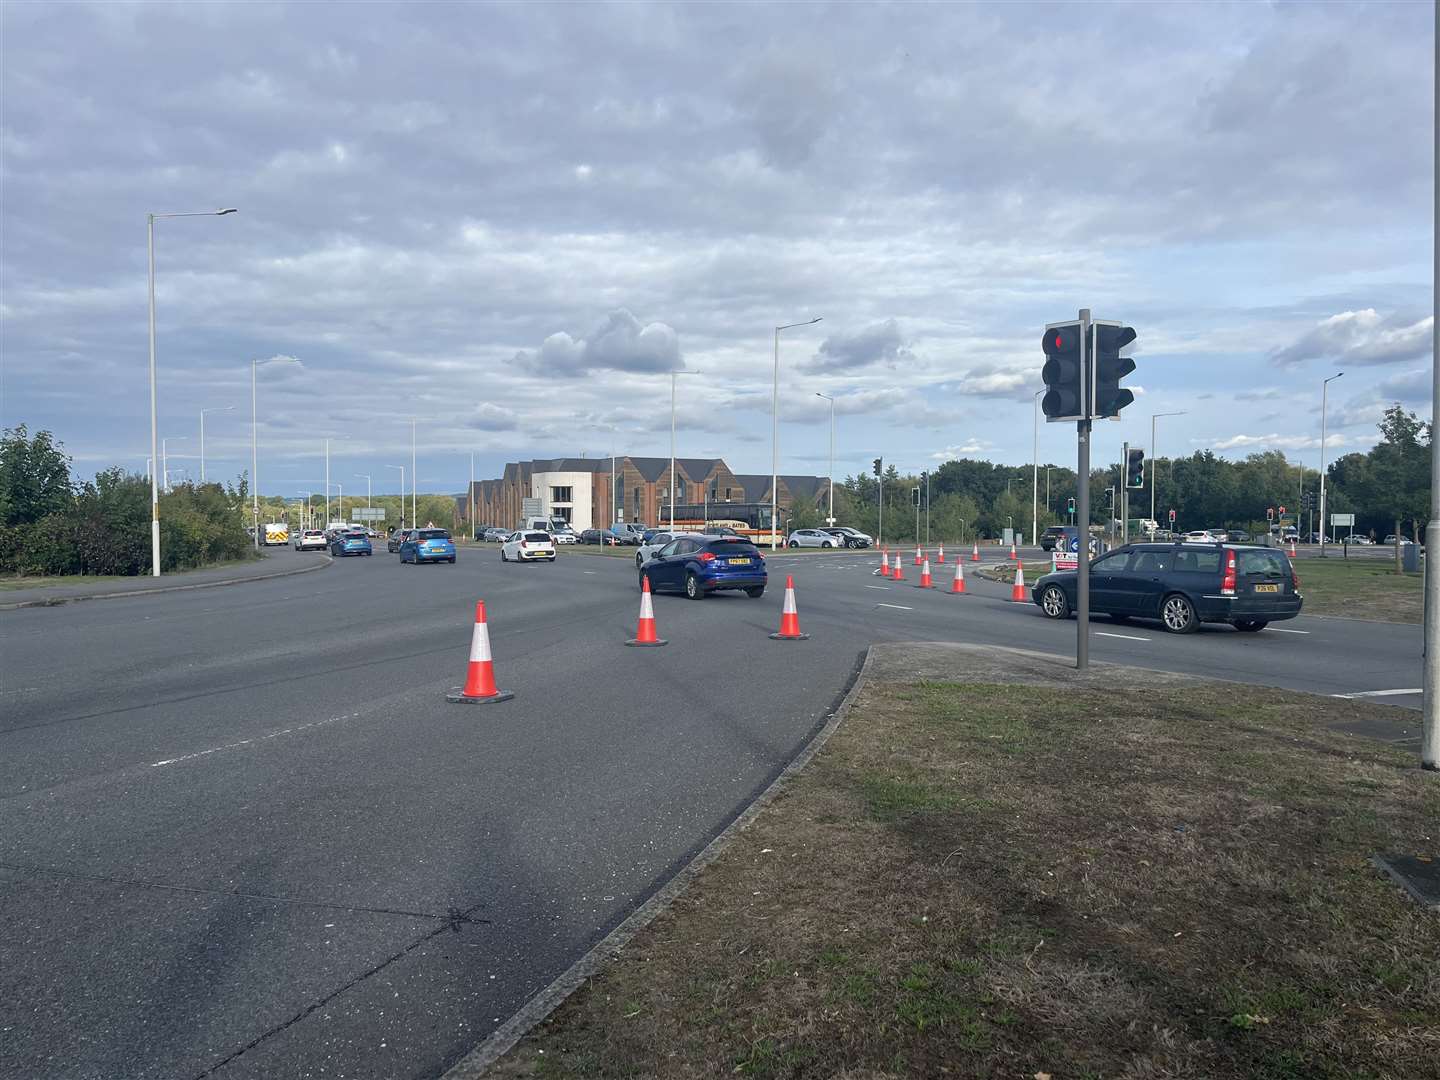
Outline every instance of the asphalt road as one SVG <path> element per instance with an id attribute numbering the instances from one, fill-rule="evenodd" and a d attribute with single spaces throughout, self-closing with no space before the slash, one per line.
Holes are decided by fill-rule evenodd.
<path id="1" fill-rule="evenodd" d="M 654 602 L 665 649 L 627 650 L 639 602 L 631 563 L 565 552 L 556 565 L 502 565 L 495 549 L 463 550 L 457 566 L 401 566 L 389 555 L 344 560 L 321 572 L 247 586 L 0 613 L 0 1075 L 28 1078 L 437 1076 L 640 904 L 773 778 L 841 696 L 865 648 L 874 641 L 959 640 L 1072 652 L 1076 629 L 1006 600 L 1008 588 L 968 576 L 969 596 L 948 596 L 948 564 L 932 591 L 886 581 L 872 575 L 877 556 L 817 553 L 772 560 L 772 591 L 759 601 L 728 594 L 697 603 L 665 595 Z M 1176 638 L 1147 623 L 1110 624 L 1094 620 L 1093 658 L 1334 694 L 1418 688 L 1420 628 L 1307 617 L 1247 636 L 1219 627 Z M 463 679 L 474 599 L 486 599 L 499 684 L 517 699 L 490 707 L 447 705 L 443 694 Z M 806 643 L 774 643 L 785 571 L 794 570 Z"/>

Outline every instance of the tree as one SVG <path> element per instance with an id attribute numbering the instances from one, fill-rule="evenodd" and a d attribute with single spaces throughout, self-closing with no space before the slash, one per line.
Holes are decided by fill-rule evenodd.
<path id="1" fill-rule="evenodd" d="M 48 430 L 37 432 L 33 438 L 29 437 L 26 425 L 21 424 L 13 429 L 6 429 L 0 437 L 0 526 L 18 526 L 34 522 L 50 514 L 62 512 L 70 506 L 74 496 L 69 470 L 70 460 Z"/>

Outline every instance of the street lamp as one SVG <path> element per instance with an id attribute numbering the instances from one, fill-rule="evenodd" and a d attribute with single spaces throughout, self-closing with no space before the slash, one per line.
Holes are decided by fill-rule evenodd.
<path id="1" fill-rule="evenodd" d="M 1152 414 L 1151 477 L 1151 510 L 1149 520 L 1156 521 L 1156 421 L 1159 417 L 1186 415 L 1186 411 Z M 1172 479 L 1173 477 L 1173 460 L 1172 462 Z"/>
<path id="2" fill-rule="evenodd" d="M 697 375 L 701 373 L 693 370 L 673 370 L 669 372 L 671 379 L 671 421 L 670 488 L 670 529 L 674 530 L 676 489 L 675 491 L 676 475 L 676 385 L 677 377 L 681 375 Z"/>
<path id="3" fill-rule="evenodd" d="M 358 478 L 363 478 L 367 480 L 367 511 L 371 506 L 371 474 L 353 474 Z"/>
<path id="4" fill-rule="evenodd" d="M 1319 505 L 1320 511 L 1320 523 L 1319 536 L 1320 548 L 1319 553 L 1323 558 L 1326 530 L 1326 463 L 1325 459 L 1327 430 L 1326 426 L 1328 383 L 1343 376 L 1344 372 L 1340 372 L 1322 381 L 1322 426 Z"/>
<path id="5" fill-rule="evenodd" d="M 1032 523 L 1031 544 L 1035 543 L 1038 536 L 1038 428 L 1039 402 L 1046 390 L 1043 389 L 1035 392 L 1032 400 L 1034 417 L 1033 422 L 1034 431 L 1033 438 L 1032 463 Z M 1048 487 L 1047 489 L 1047 512 L 1048 510 Z"/>
<path id="6" fill-rule="evenodd" d="M 816 317 L 806 321 L 774 327 L 774 353 L 772 391 L 772 484 L 771 551 L 776 551 L 778 538 L 778 380 L 779 358 L 779 335 L 781 331 L 800 326 L 812 325 L 821 321 L 823 317 Z"/>
<path id="7" fill-rule="evenodd" d="M 252 507 L 255 529 L 255 546 L 258 551 L 260 545 L 259 536 L 258 483 L 258 420 L 256 408 L 256 373 L 258 366 L 272 362 L 295 363 L 300 362 L 292 357 L 275 356 L 264 359 L 251 361 L 252 371 L 252 469 L 251 473 Z"/>
<path id="8" fill-rule="evenodd" d="M 345 518 L 343 504 L 343 484 L 339 482 L 335 482 L 331 485 L 337 489 L 339 509 L 338 513 L 339 515 L 338 520 L 343 522 Z M 328 492 L 327 494 L 327 505 L 328 503 Z"/>
<path id="9" fill-rule="evenodd" d="M 200 410 L 200 478 L 202 485 L 206 480 L 205 457 L 205 418 L 206 413 L 217 411 L 233 411 L 235 407 L 233 406 L 215 407 Z"/>
<path id="10" fill-rule="evenodd" d="M 827 523 L 833 528 L 836 524 L 833 509 L 834 448 L 835 444 L 835 397 L 816 391 L 816 396 L 828 401 L 830 405 L 830 434 L 829 457 L 829 491 Z"/>
<path id="11" fill-rule="evenodd" d="M 405 483 L 405 467 L 402 465 L 386 465 L 385 468 L 397 469 L 400 474 L 400 503 L 401 519 L 400 524 L 403 525 L 405 520 L 404 505 Z"/>
<path id="12" fill-rule="evenodd" d="M 300 527 L 302 531 L 310 527 L 310 505 L 312 492 L 305 490 L 298 490 L 298 494 L 305 497 L 304 510 Z"/>
<path id="13" fill-rule="evenodd" d="M 161 469 L 163 476 L 162 486 L 167 493 L 171 491 L 168 466 L 168 441 L 187 441 L 189 437 L 175 437 L 171 436 L 161 440 Z"/>
<path id="14" fill-rule="evenodd" d="M 416 508 L 416 492 L 418 480 L 418 471 L 416 465 L 416 420 L 411 418 L 412 436 L 411 492 L 411 521 L 412 527 L 418 527 L 418 512 Z M 403 512 L 403 498 L 402 500 L 402 514 Z"/>
<path id="15" fill-rule="evenodd" d="M 238 212 L 233 208 L 214 211 L 191 213 L 147 213 L 149 362 L 151 431 L 151 461 L 159 458 L 156 376 L 155 288 L 154 227 L 157 218 L 171 218 L 205 216 L 221 216 Z M 152 576 L 160 577 L 160 539 L 157 470 L 151 467 L 151 495 L 152 511 L 151 534 Z"/>

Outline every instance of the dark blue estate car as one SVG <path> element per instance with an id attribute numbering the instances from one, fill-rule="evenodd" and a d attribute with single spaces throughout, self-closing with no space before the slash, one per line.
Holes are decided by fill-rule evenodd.
<path id="1" fill-rule="evenodd" d="M 453 564 L 456 560 L 456 550 L 452 539 L 447 530 L 439 528 L 421 528 L 415 530 L 411 530 L 399 547 L 400 563 L 409 562 L 415 563 L 448 561 Z"/>
<path id="2" fill-rule="evenodd" d="M 331 539 L 329 547 L 332 556 L 362 555 L 367 556 L 372 555 L 372 549 L 368 536 L 363 532 L 347 532 L 339 533 Z"/>
<path id="3" fill-rule="evenodd" d="M 692 599 L 702 599 L 707 593 L 724 590 L 744 590 L 751 598 L 763 596 L 768 578 L 764 557 L 747 538 L 735 537 L 687 536 L 675 539 L 654 553 L 639 570 L 640 586 L 648 576 L 652 592 L 682 592 Z"/>
<path id="4" fill-rule="evenodd" d="M 1257 632 L 1273 621 L 1292 619 L 1300 613 L 1303 601 L 1299 579 L 1283 549 L 1226 544 L 1151 544 L 1126 545 L 1093 560 L 1090 566 L 1090 605 L 1092 612 L 1104 613 L 1121 622 L 1133 617 L 1160 620 L 1167 631 L 1179 634 L 1193 632 L 1202 622 L 1227 623 L 1241 631 Z M 1043 575 L 1031 589 L 1032 600 L 1052 619 L 1066 619 L 1075 608 L 1077 576 L 1072 570 Z"/>

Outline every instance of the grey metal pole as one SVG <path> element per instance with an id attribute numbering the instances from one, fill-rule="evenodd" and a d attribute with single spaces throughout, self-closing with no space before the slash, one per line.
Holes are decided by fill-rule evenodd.
<path id="1" fill-rule="evenodd" d="M 1127 441 L 1123 445 L 1122 450 L 1120 507 L 1119 506 L 1122 525 L 1121 532 L 1121 539 L 1122 545 L 1128 543 L 1128 459 L 1129 445 Z"/>
<path id="2" fill-rule="evenodd" d="M 331 486 L 330 475 L 330 439 L 326 437 L 324 441 L 325 453 L 325 508 L 326 518 L 325 525 L 327 529 L 333 519 L 330 507 L 330 490 Z M 403 500 L 404 488 L 402 471 L 401 498 L 401 508 L 403 517 Z"/>
<path id="3" fill-rule="evenodd" d="M 882 460 L 881 467 L 881 473 L 877 479 L 878 483 L 877 490 L 878 503 L 877 534 L 876 545 L 880 547 L 883 543 L 883 474 L 884 466 Z"/>
<path id="4" fill-rule="evenodd" d="M 1440 572 L 1433 572 L 1433 561 L 1440 556 L 1440 440 L 1432 432 L 1430 512 L 1426 528 L 1427 565 L 1424 582 L 1425 596 L 1425 641 L 1422 713 L 1421 767 L 1426 770 L 1440 771 L 1440 650 L 1428 647 L 1433 643 L 1440 643 Z M 1432 279 L 1432 316 L 1440 316 L 1440 213 L 1432 215 L 1432 253 L 1434 260 Z M 1436 335 L 1437 327 L 1432 324 L 1432 424 L 1440 415 L 1440 339 Z M 1435 167 L 1440 169 L 1440 138 L 1431 130 Z M 1435 105 L 1440 109 L 1440 79 L 1434 79 Z M 1440 20 L 1435 25 L 1435 45 L 1440 49 Z M 1431 193 L 1440 212 L 1440 185 Z M 1432 168 L 1432 184 L 1437 174 Z"/>
<path id="5" fill-rule="evenodd" d="M 1038 535 L 1038 406 L 1040 397 L 1044 394 L 1044 390 L 1036 391 L 1032 399 L 1033 413 L 1033 425 L 1034 431 L 1032 453 L 1032 522 L 1031 543 L 1036 544 Z"/>
<path id="6" fill-rule="evenodd" d="M 772 403 L 772 482 L 771 549 L 773 553 L 777 548 L 778 528 L 778 353 L 778 347 L 780 328 L 774 329 L 773 342 Z"/>
<path id="7" fill-rule="evenodd" d="M 257 424 L 256 407 L 257 403 L 256 386 L 256 377 L 257 361 L 252 358 L 252 466 L 251 479 L 252 501 L 252 524 L 254 528 L 254 547 L 258 551 L 260 546 L 259 535 L 258 490 L 258 469 Z"/>
<path id="8" fill-rule="evenodd" d="M 1087 670 L 1089 661 L 1088 636 L 1089 602 L 1089 531 L 1090 509 L 1089 481 L 1092 420 L 1086 419 L 1077 422 L 1077 490 L 1076 501 L 1080 548 L 1077 561 L 1077 624 L 1076 665 L 1079 670 Z M 1091 380 L 1089 365 L 1092 352 L 1090 345 L 1091 318 L 1089 309 L 1079 309 L 1079 318 L 1081 325 L 1081 364 L 1084 382 L 1084 412 L 1089 413 L 1089 387 Z"/>
<path id="9" fill-rule="evenodd" d="M 205 454 L 205 409 L 200 410 L 200 479 L 202 486 L 206 481 Z"/>
<path id="10" fill-rule="evenodd" d="M 148 289 L 149 364 L 151 431 L 151 455 L 153 463 L 159 461 L 157 399 L 156 388 L 155 276 L 154 240 L 153 235 L 155 215 L 150 212 L 147 217 Z M 151 498 L 152 510 L 151 533 L 152 576 L 160 577 L 160 531 L 158 505 L 159 484 L 156 467 L 151 467 Z"/>
<path id="11" fill-rule="evenodd" d="M 418 528 L 417 498 L 416 494 L 418 474 L 416 470 L 416 420 L 412 418 L 412 451 L 411 480 L 411 526 Z"/>
<path id="12" fill-rule="evenodd" d="M 677 372 L 672 371 L 671 404 L 671 443 L 670 466 L 670 531 L 674 533 L 676 485 L 675 467 L 676 407 L 676 394 Z M 778 331 L 777 333 L 777 366 L 778 364 Z"/>
<path id="13" fill-rule="evenodd" d="M 1324 547 L 1325 543 L 1327 498 L 1326 487 L 1326 458 L 1328 382 L 1344 375 L 1343 371 L 1329 378 L 1322 381 L 1322 428 L 1319 505 L 1320 517 L 1319 543 L 1320 543 L 1319 555 L 1323 558 L 1325 554 Z"/>
<path id="14" fill-rule="evenodd" d="M 1155 461 L 1156 449 L 1156 415 L 1152 415 L 1152 433 L 1150 462 L 1151 470 L 1151 492 L 1150 521 L 1156 521 L 1156 465 Z"/>
<path id="15" fill-rule="evenodd" d="M 929 473 L 927 470 L 925 485 L 925 543 L 928 548 L 930 542 L 930 478 Z"/>

